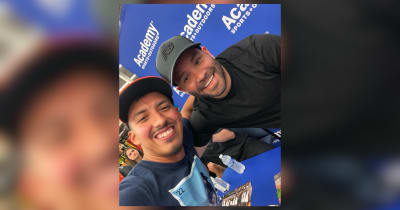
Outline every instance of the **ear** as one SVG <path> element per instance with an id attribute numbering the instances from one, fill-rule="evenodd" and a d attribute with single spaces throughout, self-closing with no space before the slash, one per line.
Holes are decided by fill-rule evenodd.
<path id="1" fill-rule="evenodd" d="M 136 137 L 134 133 L 131 131 L 129 131 L 128 134 L 128 141 L 129 141 L 136 145 L 141 145 L 141 144 L 138 138 L 134 138 Z"/>
<path id="2" fill-rule="evenodd" d="M 201 50 L 210 56 L 214 58 L 215 58 L 204 45 L 203 47 L 202 45 Z"/>

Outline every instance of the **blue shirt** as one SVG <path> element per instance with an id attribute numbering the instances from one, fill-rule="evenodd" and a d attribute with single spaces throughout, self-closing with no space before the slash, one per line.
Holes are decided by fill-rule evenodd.
<path id="1" fill-rule="evenodd" d="M 208 171 L 204 165 L 198 157 L 193 145 L 192 129 L 189 121 L 182 118 L 183 130 L 183 146 L 185 151 L 185 155 L 183 159 L 174 163 L 161 163 L 142 160 L 135 166 L 123 180 L 119 186 L 120 194 L 119 201 L 121 206 L 201 206 L 216 205 L 217 201 L 215 190 L 210 179 Z"/>

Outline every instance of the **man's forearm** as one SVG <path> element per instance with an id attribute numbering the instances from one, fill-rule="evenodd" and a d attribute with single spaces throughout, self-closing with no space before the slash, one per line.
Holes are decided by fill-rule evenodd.
<path id="1" fill-rule="evenodd" d="M 182 116 L 183 117 L 187 119 L 190 119 L 191 113 L 192 115 L 193 108 L 193 104 L 195 97 L 191 95 L 190 94 L 184 105 L 182 108 L 181 112 Z"/>
<path id="2" fill-rule="evenodd" d="M 208 142 L 205 146 L 199 147 L 194 147 L 198 155 L 198 157 L 200 157 L 201 158 L 205 151 L 209 143 Z"/>

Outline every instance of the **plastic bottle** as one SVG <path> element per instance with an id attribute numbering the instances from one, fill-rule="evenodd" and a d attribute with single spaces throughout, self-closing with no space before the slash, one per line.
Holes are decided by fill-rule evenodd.
<path id="1" fill-rule="evenodd" d="M 215 177 L 210 177 L 213 183 L 215 188 L 220 191 L 224 193 L 229 190 L 230 186 L 230 184 L 218 177 L 214 178 Z"/>
<path id="2" fill-rule="evenodd" d="M 241 163 L 232 158 L 228 155 L 226 155 L 220 154 L 219 157 L 225 165 L 237 172 L 237 173 L 242 174 L 244 172 L 245 168 L 245 166 Z"/>

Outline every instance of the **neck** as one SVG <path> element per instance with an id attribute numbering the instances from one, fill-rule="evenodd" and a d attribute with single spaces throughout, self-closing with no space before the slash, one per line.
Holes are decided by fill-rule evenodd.
<path id="1" fill-rule="evenodd" d="M 138 157 L 133 161 L 138 162 L 142 160 L 142 158 L 139 154 Z"/>
<path id="2" fill-rule="evenodd" d="M 180 150 L 175 154 L 168 156 L 161 156 L 153 155 L 148 153 L 143 156 L 142 160 L 151 161 L 151 162 L 168 163 L 174 163 L 179 161 L 183 159 L 185 155 L 184 147 L 182 146 Z"/>

